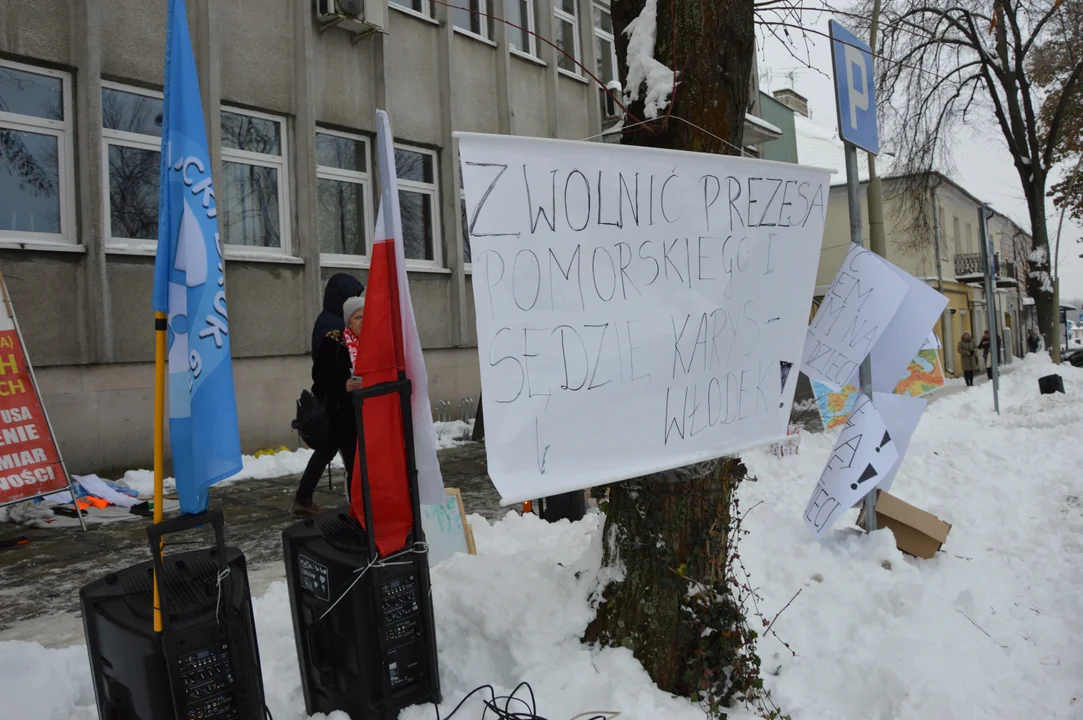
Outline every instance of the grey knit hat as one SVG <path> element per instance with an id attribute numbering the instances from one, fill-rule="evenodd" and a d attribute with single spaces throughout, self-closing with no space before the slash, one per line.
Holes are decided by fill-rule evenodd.
<path id="1" fill-rule="evenodd" d="M 343 309 L 343 319 L 348 323 L 353 314 L 364 307 L 365 301 L 363 296 L 355 296 L 349 298 L 344 302 Z"/>

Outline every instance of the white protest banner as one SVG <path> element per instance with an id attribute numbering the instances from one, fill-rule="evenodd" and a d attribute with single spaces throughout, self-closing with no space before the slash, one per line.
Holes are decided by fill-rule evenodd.
<path id="1" fill-rule="evenodd" d="M 892 485 L 908 450 L 911 440 L 927 404 L 927 399 L 907 395 L 873 392 L 874 403 L 890 435 L 898 453 L 898 459 L 877 487 L 881 490 L 888 491 Z"/>
<path id="2" fill-rule="evenodd" d="M 505 504 L 622 480 L 717 457 L 784 439 L 811 302 L 826 212 L 829 171 L 735 157 L 517 137 L 457 133 L 472 253 L 472 275 L 487 436 L 488 471 Z"/>
<path id="3" fill-rule="evenodd" d="M 810 379 L 818 381 L 838 392 L 857 373 L 859 366 L 888 326 L 907 293 L 907 286 L 892 270 L 890 264 L 872 252 L 852 243 L 849 252 L 808 328 L 801 369 Z"/>
<path id="4" fill-rule="evenodd" d="M 942 345 L 938 336 L 932 331 L 930 331 L 925 341 L 920 348 L 921 350 L 934 349 L 941 349 Z"/>
<path id="5" fill-rule="evenodd" d="M 840 435 L 803 514 L 806 526 L 820 539 L 832 526 L 838 517 L 879 484 L 896 463 L 899 455 L 885 424 L 873 403 L 866 395 L 861 393 Z"/>
<path id="6" fill-rule="evenodd" d="M 882 261 L 906 287 L 906 294 L 901 305 L 871 350 L 872 388 L 874 392 L 892 392 L 900 380 L 907 375 L 907 370 L 912 360 L 929 336 L 932 327 L 940 316 L 948 302 L 946 297 L 925 283 L 886 261 Z M 850 375 L 850 384 L 858 383 L 858 373 L 855 369 Z"/>

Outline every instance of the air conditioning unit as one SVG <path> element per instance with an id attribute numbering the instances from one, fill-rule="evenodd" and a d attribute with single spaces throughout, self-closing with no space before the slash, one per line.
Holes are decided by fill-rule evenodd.
<path id="1" fill-rule="evenodd" d="M 321 33 L 333 27 L 338 27 L 364 37 L 374 32 L 386 32 L 388 16 L 388 0 L 316 0 L 316 11 Z"/>

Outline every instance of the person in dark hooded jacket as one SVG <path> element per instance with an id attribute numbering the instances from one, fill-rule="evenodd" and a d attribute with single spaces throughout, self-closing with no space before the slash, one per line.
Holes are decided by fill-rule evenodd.
<path id="1" fill-rule="evenodd" d="M 337 404 L 327 397 L 330 383 L 321 383 L 328 354 L 334 354 L 334 344 L 328 338 L 341 338 L 346 328 L 346 321 L 343 316 L 344 303 L 351 298 L 358 297 L 364 292 L 364 285 L 356 278 L 346 273 L 337 273 L 328 280 L 324 295 L 323 308 L 314 325 L 312 337 L 313 377 L 313 394 L 326 404 L 328 411 L 331 437 L 325 438 L 314 450 L 300 481 L 292 512 L 299 516 L 309 516 L 319 514 L 323 510 L 313 502 L 313 495 L 320 478 L 340 449 L 340 445 L 349 444 L 347 435 L 353 434 L 352 440 L 356 443 L 356 432 L 352 422 L 345 423 L 352 418 L 339 418 Z M 341 370 L 344 378 L 350 376 L 347 362 Z M 352 462 L 352 453 L 350 458 L 343 458 Z M 336 396 L 340 393 L 336 387 Z"/>

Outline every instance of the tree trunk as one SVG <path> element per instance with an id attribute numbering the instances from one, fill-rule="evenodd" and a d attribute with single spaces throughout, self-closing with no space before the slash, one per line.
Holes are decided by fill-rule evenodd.
<path id="1" fill-rule="evenodd" d="M 1059 349 L 1059 310 L 1055 305 L 1053 290 L 1044 289 L 1044 278 L 1048 278 L 1051 287 L 1053 279 L 1053 250 L 1046 220 L 1045 183 L 1043 178 L 1031 178 L 1026 196 L 1031 224 L 1032 249 L 1045 248 L 1045 261 L 1038 263 L 1027 260 L 1029 271 L 1026 280 L 1027 292 L 1035 300 L 1035 309 L 1040 332 L 1046 344 L 1055 358 L 1059 355 L 1053 348 Z"/>
<path id="2" fill-rule="evenodd" d="M 685 120 L 662 119 L 632 128 L 636 120 L 644 120 L 642 96 L 628 108 L 634 118 L 626 118 L 622 143 L 711 153 L 738 154 L 742 144 L 744 117 L 749 106 L 750 82 L 755 45 L 753 0 L 653 0 L 657 5 L 657 25 L 654 58 L 679 74 L 671 106 L 664 112 Z M 627 90 L 627 51 L 629 39 L 622 30 L 639 16 L 645 5 L 644 0 L 623 0 L 612 3 L 612 17 L 616 34 L 616 48 L 622 83 Z"/>
<path id="3" fill-rule="evenodd" d="M 740 460 L 727 459 L 610 486 L 606 512 L 604 566 L 623 568 L 624 578 L 605 587 L 595 620 L 587 630 L 586 640 L 607 646 L 629 648 L 661 690 L 699 701 L 712 717 L 722 717 L 734 699 L 752 699 L 762 687 L 754 644 L 755 635 L 746 623 L 742 599 L 733 595 L 733 566 L 737 534 L 734 492 L 747 472 Z"/>
<path id="4" fill-rule="evenodd" d="M 753 634 L 744 619 L 742 597 L 733 597 L 731 542 L 735 535 L 734 491 L 747 472 L 738 458 L 702 464 L 611 486 L 604 533 L 606 566 L 624 568 L 624 578 L 607 586 L 586 640 L 630 648 L 660 689 L 698 700 L 714 717 L 721 717 L 732 699 L 753 696 L 760 686 Z M 654 122 L 633 126 L 644 117 L 642 99 L 630 105 L 622 144 L 739 155 L 748 103 L 755 41 L 753 0 L 646 0 L 658 3 L 655 59 L 679 72 L 672 104 Z M 622 0 L 612 4 L 618 58 L 626 90 L 628 37 L 622 31 L 643 12 L 645 0 Z"/>

